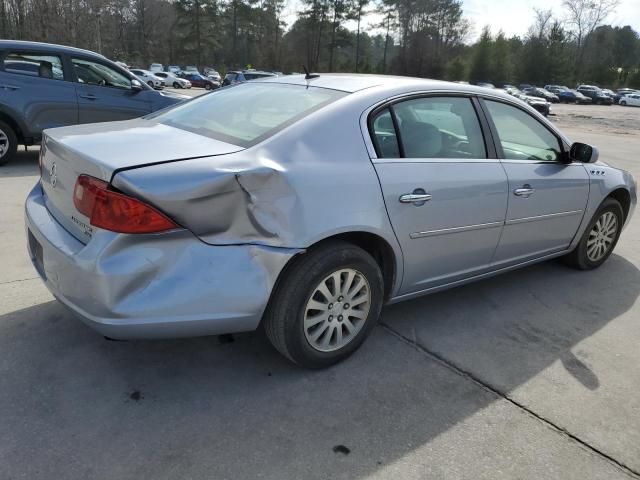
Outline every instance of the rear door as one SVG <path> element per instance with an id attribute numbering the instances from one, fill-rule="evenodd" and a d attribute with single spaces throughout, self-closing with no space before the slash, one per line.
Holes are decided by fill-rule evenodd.
<path id="1" fill-rule="evenodd" d="M 70 125 L 78 123 L 78 105 L 70 73 L 65 67 L 62 56 L 47 52 L 15 49 L 5 52 L 0 65 L 0 103 L 8 106 L 24 116 L 24 122 L 32 135 L 38 138 L 43 129 Z"/>
<path id="2" fill-rule="evenodd" d="M 507 178 L 491 144 L 485 141 L 474 101 L 471 97 L 448 96 L 425 96 L 398 101 L 374 112 L 369 123 L 378 158 L 372 159 L 380 180 L 387 210 L 404 255 L 404 276 L 400 293 L 410 293 L 463 279 L 488 270 L 502 230 L 507 206 Z"/>
<path id="3" fill-rule="evenodd" d="M 151 112 L 151 103 L 146 90 L 139 91 L 131 89 L 131 80 L 126 76 L 105 62 L 86 58 L 72 58 L 71 62 L 76 80 L 75 88 L 78 101 L 79 115 L 79 123 L 90 123 L 131 119 L 145 115 Z"/>
<path id="4" fill-rule="evenodd" d="M 565 163 L 564 144 L 558 136 L 530 113 L 517 106 L 493 100 L 482 100 L 495 133 L 497 150 L 506 171 L 509 183 L 508 207 L 504 230 L 494 260 L 494 264 L 517 263 L 567 249 L 576 233 L 582 219 L 589 195 L 589 177 L 582 163 Z"/>

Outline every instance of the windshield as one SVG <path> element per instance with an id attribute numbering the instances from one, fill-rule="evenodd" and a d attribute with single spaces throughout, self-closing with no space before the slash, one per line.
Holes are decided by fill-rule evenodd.
<path id="1" fill-rule="evenodd" d="M 168 125 L 236 145 L 246 147 L 256 144 L 322 107 L 346 95 L 344 92 L 322 88 L 270 83 L 248 83 L 225 88 L 193 100 L 164 112 L 147 116 Z"/>

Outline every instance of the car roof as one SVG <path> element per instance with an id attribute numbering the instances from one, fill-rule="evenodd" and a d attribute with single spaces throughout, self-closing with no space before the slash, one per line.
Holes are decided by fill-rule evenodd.
<path id="1" fill-rule="evenodd" d="M 81 54 L 87 56 L 94 56 L 103 59 L 107 58 L 102 55 L 95 52 L 79 48 L 55 44 L 16 40 L 0 40 L 0 49 L 9 49 L 13 48 L 26 49 L 32 49 L 45 52 L 58 53 Z"/>
<path id="2" fill-rule="evenodd" d="M 464 93 L 481 94 L 487 94 L 487 89 L 483 87 L 431 79 L 385 75 L 355 74 L 332 74 L 321 74 L 317 77 L 307 80 L 305 75 L 294 75 L 267 77 L 253 81 L 257 82 L 307 85 L 353 93 L 362 90 L 375 87 L 404 87 L 417 90 L 446 90 Z M 512 97 L 505 93 L 506 98 Z M 501 96 L 501 91 L 496 93 Z"/>

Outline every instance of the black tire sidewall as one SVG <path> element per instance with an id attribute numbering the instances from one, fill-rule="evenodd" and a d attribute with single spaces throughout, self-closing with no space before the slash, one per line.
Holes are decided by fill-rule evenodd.
<path id="1" fill-rule="evenodd" d="M 173 84 L 173 88 L 176 89 L 177 89 L 181 88 L 179 83 L 178 82 L 174 82 Z"/>
<path id="2" fill-rule="evenodd" d="M 606 261 L 612 253 L 616 246 L 620 236 L 624 222 L 624 216 L 622 208 L 619 202 L 610 198 L 603 202 L 593 217 L 583 235 L 577 248 L 577 259 L 582 269 L 593 269 L 598 267 Z M 609 250 L 604 257 L 596 262 L 591 261 L 588 257 L 587 252 L 587 243 L 589 238 L 589 234 L 600 217 L 607 212 L 612 212 L 616 217 L 618 226 L 615 238 Z"/>
<path id="3" fill-rule="evenodd" d="M 13 128 L 4 122 L 0 121 L 0 128 L 6 135 L 8 139 L 9 144 L 9 148 L 7 152 L 0 158 L 0 165 L 4 165 L 13 159 L 17 150 L 18 142 L 17 136 Z"/>
<path id="4" fill-rule="evenodd" d="M 338 362 L 352 354 L 362 343 L 376 325 L 383 304 L 383 281 L 381 272 L 374 259 L 367 253 L 357 247 L 348 246 L 336 249 L 331 255 L 318 255 L 317 259 L 309 265 L 305 265 L 304 276 L 292 275 L 292 281 L 286 287 L 289 307 L 286 311 L 285 318 L 285 343 L 290 357 L 297 363 L 306 367 L 315 368 L 323 368 Z M 367 279 L 371 292 L 371 304 L 368 316 L 363 327 L 352 341 L 341 349 L 330 352 L 321 352 L 313 348 L 308 342 L 304 333 L 304 312 L 308 299 L 322 280 L 335 271 L 346 268 L 351 268 L 357 270 Z"/>

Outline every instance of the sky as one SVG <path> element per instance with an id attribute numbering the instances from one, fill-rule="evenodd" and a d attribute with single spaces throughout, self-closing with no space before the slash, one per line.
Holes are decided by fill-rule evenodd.
<path id="1" fill-rule="evenodd" d="M 463 8 L 464 16 L 471 22 L 472 30 L 467 41 L 472 42 L 479 36 L 484 25 L 489 25 L 495 35 L 500 29 L 508 36 L 517 35 L 522 36 L 526 34 L 529 27 L 533 22 L 532 12 L 534 7 L 545 10 L 551 9 L 558 18 L 562 18 L 564 14 L 560 0 L 463 0 Z M 616 26 L 631 25 L 636 31 L 640 32 L 640 0 L 620 0 L 620 6 L 611 14 L 606 23 Z M 300 7 L 300 0 L 288 0 L 283 17 L 289 27 L 295 20 L 296 12 Z M 374 14 L 365 17 L 363 21 L 364 27 L 369 33 L 376 33 L 370 26 L 381 21 L 380 17 Z M 353 21 L 345 26 L 355 29 L 356 25 Z"/>
<path id="2" fill-rule="evenodd" d="M 502 29 L 507 36 L 520 35 L 525 35 L 532 22 L 532 12 L 534 7 L 543 10 L 551 9 L 558 18 L 562 18 L 564 14 L 560 0 L 538 0 L 534 1 L 520 0 L 463 0 L 463 6 L 464 14 L 471 22 L 474 27 L 472 35 L 473 40 L 478 37 L 484 25 L 490 25 L 494 34 Z M 615 26 L 631 25 L 635 30 L 640 32 L 640 0 L 621 0 L 620 5 L 608 18 L 606 22 Z"/>

